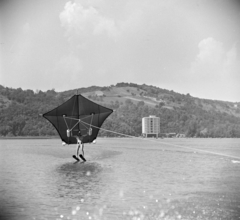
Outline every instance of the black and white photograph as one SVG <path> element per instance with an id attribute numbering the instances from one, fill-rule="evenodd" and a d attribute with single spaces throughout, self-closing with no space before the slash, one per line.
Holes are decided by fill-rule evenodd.
<path id="1" fill-rule="evenodd" d="M 0 220 L 240 220 L 240 0 L 0 0 Z"/>

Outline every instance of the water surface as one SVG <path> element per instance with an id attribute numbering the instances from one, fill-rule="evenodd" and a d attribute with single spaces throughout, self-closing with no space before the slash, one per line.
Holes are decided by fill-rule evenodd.
<path id="1" fill-rule="evenodd" d="M 130 139 L 120 138 L 109 139 L 99 138 L 96 144 L 85 144 L 85 151 L 86 163 L 74 163 L 72 156 L 75 152 L 75 146 L 62 146 L 60 140 L 0 140 L 0 185 L 1 219 L 19 220 L 38 219 L 240 219 L 240 139 Z"/>

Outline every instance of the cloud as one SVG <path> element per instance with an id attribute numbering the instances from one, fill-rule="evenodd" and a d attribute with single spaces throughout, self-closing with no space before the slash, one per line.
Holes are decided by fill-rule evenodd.
<path id="1" fill-rule="evenodd" d="M 239 89 L 238 83 L 240 79 L 240 65 L 238 61 L 238 56 L 237 45 L 235 44 L 228 50 L 225 49 L 223 43 L 212 38 L 206 38 L 199 42 L 198 47 L 199 51 L 194 61 L 191 66 L 190 76 L 189 77 L 192 82 L 199 82 L 194 84 L 194 88 L 192 88 L 192 91 L 196 90 L 200 90 L 207 97 L 212 94 L 212 97 L 218 97 L 220 93 L 223 98 L 230 100 L 231 96 L 233 101 L 238 99 Z"/>
<path id="2" fill-rule="evenodd" d="M 222 43 L 217 41 L 212 38 L 206 38 L 208 39 L 203 39 L 198 45 L 199 51 L 199 55 L 198 53 L 196 62 L 200 64 L 204 64 L 211 63 L 215 64 L 220 62 L 223 58 L 224 54 L 223 46 Z"/>
<path id="3" fill-rule="evenodd" d="M 217 77 L 218 79 L 223 78 L 224 78 L 230 74 L 232 74 L 237 68 L 238 70 L 237 59 L 237 52 L 236 45 L 233 45 L 231 49 L 229 50 L 225 50 L 223 46 L 223 43 L 214 39 L 214 38 L 209 37 L 211 38 L 202 39 L 204 40 L 200 41 L 198 45 L 199 51 L 194 62 L 192 63 L 191 70 L 192 74 L 198 74 L 204 77 Z"/>
<path id="4" fill-rule="evenodd" d="M 110 18 L 105 17 L 102 15 L 100 13 L 97 9 L 91 6 L 85 7 L 84 7 L 79 3 L 72 3 L 71 1 L 66 3 L 64 10 L 61 12 L 59 16 L 61 24 L 66 30 L 67 32 L 67 36 L 70 37 L 73 35 L 89 35 L 87 34 L 99 35 L 105 33 L 110 37 L 114 37 L 118 34 L 118 30 L 117 28 L 114 20 Z"/>

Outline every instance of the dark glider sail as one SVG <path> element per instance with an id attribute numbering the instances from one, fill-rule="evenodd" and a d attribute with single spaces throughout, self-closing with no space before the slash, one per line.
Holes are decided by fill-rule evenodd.
<path id="1" fill-rule="evenodd" d="M 63 142 L 67 144 L 77 144 L 76 137 L 80 132 L 83 138 L 83 143 L 90 143 L 95 140 L 98 134 L 99 130 L 101 126 L 105 120 L 113 111 L 113 110 L 102 106 L 95 103 L 89 100 L 81 95 L 75 95 L 61 105 L 52 110 L 48 112 L 43 114 L 43 117 L 47 119 L 57 130 Z"/>

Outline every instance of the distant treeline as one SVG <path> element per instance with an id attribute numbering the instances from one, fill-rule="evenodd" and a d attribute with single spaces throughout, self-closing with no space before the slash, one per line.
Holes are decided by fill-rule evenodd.
<path id="1" fill-rule="evenodd" d="M 96 99 L 98 103 L 115 110 L 105 122 L 102 127 L 108 130 L 129 135 L 140 136 L 142 131 L 141 119 L 146 116 L 153 115 L 160 117 L 161 133 L 175 133 L 184 134 L 188 137 L 227 137 L 231 138 L 240 137 L 240 125 L 239 108 L 233 109 L 229 107 L 232 103 L 220 101 L 198 99 L 190 96 L 189 94 L 185 95 L 151 86 L 125 83 L 119 83 L 114 87 L 134 87 L 140 89 L 147 95 L 165 101 L 154 106 L 150 106 L 144 103 L 144 101 L 136 102 L 126 98 L 125 102 L 113 101 L 109 104 L 104 103 L 105 96 L 100 99 Z M 57 92 L 53 89 L 45 92 L 37 91 L 7 88 L 0 86 L 0 136 L 4 137 L 23 136 L 56 136 L 57 132 L 50 123 L 39 115 L 48 111 L 61 104 L 75 94 L 75 91 Z M 79 89 L 80 93 L 98 90 L 107 90 L 111 91 L 110 87 L 91 87 Z M 119 136 L 114 133 L 102 131 L 98 134 L 101 136 Z M 172 106 L 170 109 L 167 105 Z"/>

